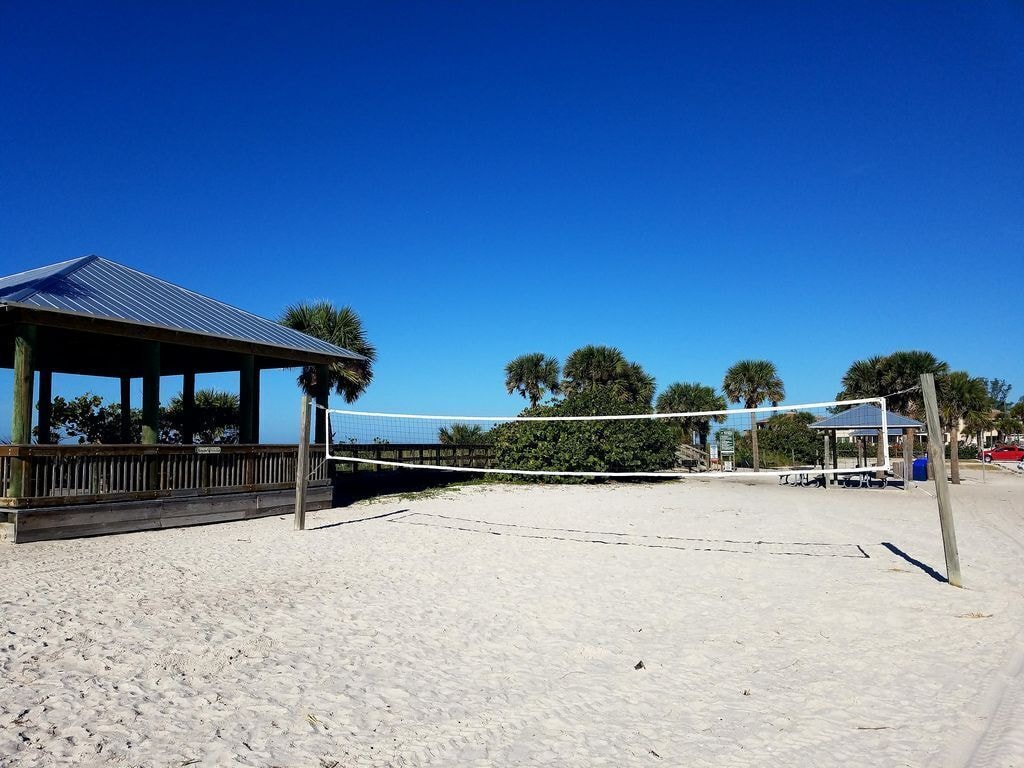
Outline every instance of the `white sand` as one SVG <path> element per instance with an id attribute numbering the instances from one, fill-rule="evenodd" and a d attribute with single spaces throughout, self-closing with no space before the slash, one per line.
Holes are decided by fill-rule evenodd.
<path id="1" fill-rule="evenodd" d="M 310 515 L 311 531 L 296 533 L 281 519 L 0 548 L 0 762 L 1 766 L 519 766 L 1024 766 L 1024 478 L 1003 473 L 982 486 L 973 473 L 954 493 L 966 586 L 962 591 L 941 583 L 882 545 L 886 541 L 940 573 L 945 569 L 934 501 L 921 491 L 792 488 L 730 481 L 603 487 L 472 487 L 429 498 L 387 500 Z"/>

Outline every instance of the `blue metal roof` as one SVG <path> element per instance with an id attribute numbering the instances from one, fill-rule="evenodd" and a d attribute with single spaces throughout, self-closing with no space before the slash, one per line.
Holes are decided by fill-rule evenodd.
<path id="1" fill-rule="evenodd" d="M 241 341 L 362 361 L 362 356 L 264 318 L 97 256 L 88 256 L 0 278 L 0 303 L 75 314 Z"/>
<path id="2" fill-rule="evenodd" d="M 813 429 L 880 429 L 882 425 L 882 411 L 880 407 L 865 403 L 853 407 L 810 425 Z M 922 428 L 925 426 L 920 422 L 890 411 L 886 411 L 886 423 L 888 428 Z"/>

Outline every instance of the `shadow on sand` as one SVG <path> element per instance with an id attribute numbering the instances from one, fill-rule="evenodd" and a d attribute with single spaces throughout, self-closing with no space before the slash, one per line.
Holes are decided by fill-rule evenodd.
<path id="1" fill-rule="evenodd" d="M 948 579 L 930 566 L 912 557 L 900 549 L 890 542 L 881 542 L 881 545 L 900 558 L 919 569 L 932 578 L 942 583 L 948 583 Z"/>

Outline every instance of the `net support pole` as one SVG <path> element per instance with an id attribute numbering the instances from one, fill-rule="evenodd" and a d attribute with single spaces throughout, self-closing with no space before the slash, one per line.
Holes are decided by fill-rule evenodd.
<path id="1" fill-rule="evenodd" d="M 305 530 L 306 492 L 309 469 L 310 397 L 304 394 L 301 399 L 300 425 L 296 467 L 295 511 L 294 516 L 294 530 Z"/>
<path id="2" fill-rule="evenodd" d="M 914 456 L 913 447 L 915 432 L 915 428 L 904 428 L 903 435 L 904 482 L 904 490 L 909 491 L 911 488 Z"/>
<path id="3" fill-rule="evenodd" d="M 828 467 L 829 453 L 829 444 L 827 431 L 823 430 L 822 435 L 823 444 L 822 449 L 822 464 L 823 472 L 822 476 L 824 489 L 828 489 L 829 483 L 829 475 L 827 471 Z"/>
<path id="4" fill-rule="evenodd" d="M 926 413 L 928 433 L 928 451 L 929 465 L 934 465 L 934 472 L 938 509 L 943 542 L 948 582 L 953 586 L 962 587 L 961 573 L 945 464 L 942 434 L 939 417 L 934 375 L 930 373 L 921 375 L 921 383 Z"/>
<path id="5" fill-rule="evenodd" d="M 887 415 L 885 403 L 883 398 L 880 408 L 880 419 L 881 423 L 878 441 L 876 445 L 876 466 L 887 466 L 889 462 L 888 457 L 889 453 L 888 448 L 888 432 Z M 885 486 L 887 471 L 884 469 L 875 473 L 876 480 L 881 481 L 882 486 Z"/>

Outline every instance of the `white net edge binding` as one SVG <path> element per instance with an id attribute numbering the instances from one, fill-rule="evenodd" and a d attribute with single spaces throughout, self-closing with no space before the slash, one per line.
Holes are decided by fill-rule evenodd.
<path id="1" fill-rule="evenodd" d="M 325 453 L 325 460 L 420 470 L 424 469 L 466 473 L 532 476 L 551 476 L 596 478 L 607 477 L 680 479 L 689 477 L 724 478 L 751 475 L 766 477 L 779 477 L 801 472 L 827 475 L 862 474 L 866 472 L 890 472 L 892 467 L 888 441 L 888 423 L 885 397 L 826 402 L 705 411 L 587 416 L 557 416 L 535 417 L 509 416 L 463 416 L 391 413 L 337 409 L 324 409 L 324 417 L 327 421 Z M 643 472 L 536 470 L 453 466 L 395 461 L 340 455 L 332 452 L 331 415 L 385 419 L 414 420 L 453 424 L 478 422 L 496 424 L 523 422 L 561 422 L 650 420 L 724 416 L 731 417 L 756 413 L 784 413 L 873 403 L 881 409 L 879 435 L 883 436 L 883 462 L 877 465 L 848 467 L 782 468 L 762 468 L 755 472 L 750 468 L 735 468 L 730 470 L 686 471 L 663 470 Z M 389 442 L 381 442 L 379 447 L 386 450 Z M 437 441 L 428 445 L 443 445 Z M 837 427 L 841 430 L 854 427 Z"/>

